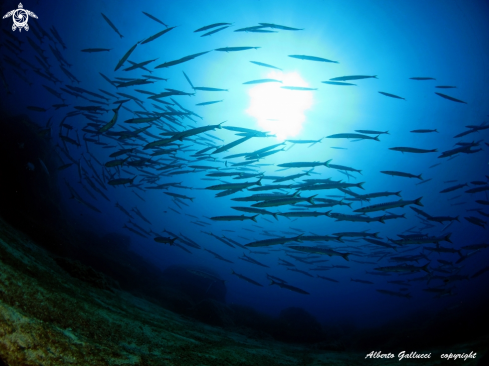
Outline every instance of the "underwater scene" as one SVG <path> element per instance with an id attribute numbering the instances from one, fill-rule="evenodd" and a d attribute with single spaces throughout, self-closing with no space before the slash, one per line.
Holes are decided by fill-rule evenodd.
<path id="1" fill-rule="evenodd" d="M 489 98 L 489 3 L 485 1 L 292 0 L 36 1 L 1 1 L 0 55 L 0 365 L 352 365 L 489 365 Z"/>

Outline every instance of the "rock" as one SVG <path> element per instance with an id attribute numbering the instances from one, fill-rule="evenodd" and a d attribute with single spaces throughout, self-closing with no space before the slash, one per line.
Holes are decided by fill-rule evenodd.
<path id="1" fill-rule="evenodd" d="M 311 314 L 302 308 L 293 307 L 282 310 L 278 319 L 278 323 L 274 335 L 275 338 L 286 342 L 301 343 L 315 343 L 321 341 L 324 337 L 321 325 Z"/>
<path id="2" fill-rule="evenodd" d="M 218 301 L 211 299 L 207 299 L 198 303 L 193 309 L 191 316 L 207 324 L 224 327 L 234 325 L 233 316 L 233 311 L 228 307 L 224 304 Z"/>

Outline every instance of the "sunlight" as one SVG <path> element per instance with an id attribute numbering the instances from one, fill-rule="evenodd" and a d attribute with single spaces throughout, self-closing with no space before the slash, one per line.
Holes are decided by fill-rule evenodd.
<path id="1" fill-rule="evenodd" d="M 302 129 L 302 125 L 306 119 L 304 112 L 312 106 L 313 102 L 313 93 L 310 91 L 298 91 L 281 89 L 281 86 L 293 86 L 308 87 L 308 85 L 297 72 L 289 73 L 285 74 L 281 72 L 273 71 L 266 76 L 266 78 L 282 80 L 282 84 L 275 82 L 260 84 L 249 89 L 250 101 L 250 105 L 246 112 L 257 119 L 258 125 L 264 130 L 276 135 L 278 140 L 282 141 L 287 138 L 297 136 Z"/>

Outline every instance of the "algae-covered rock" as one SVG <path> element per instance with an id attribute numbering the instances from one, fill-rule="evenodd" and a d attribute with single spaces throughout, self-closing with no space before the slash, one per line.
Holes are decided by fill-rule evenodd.
<path id="1" fill-rule="evenodd" d="M 113 288 L 119 288 L 118 283 L 114 280 L 108 277 L 88 266 L 84 265 L 77 261 L 64 258 L 55 258 L 56 263 L 62 268 L 69 274 L 73 277 L 85 282 L 96 288 L 103 289 L 113 292 Z"/>
<path id="2" fill-rule="evenodd" d="M 177 265 L 173 265 L 163 270 L 162 278 L 165 282 L 167 286 L 175 288 L 189 296 L 195 303 L 197 303 L 205 299 L 212 299 L 224 303 L 227 290 L 224 281 L 212 270 L 203 266 L 195 267 Z"/>

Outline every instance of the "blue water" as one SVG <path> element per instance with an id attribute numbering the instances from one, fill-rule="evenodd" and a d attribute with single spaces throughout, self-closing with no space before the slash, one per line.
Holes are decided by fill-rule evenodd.
<path id="1" fill-rule="evenodd" d="M 428 253 L 421 244 L 400 246 L 397 252 L 353 238 L 354 242 L 296 243 L 251 249 L 270 254 L 247 254 L 271 268 L 262 267 L 239 260 L 245 250 L 229 247 L 200 230 L 226 236 L 242 244 L 269 238 L 264 231 L 289 238 L 296 228 L 307 234 L 329 235 L 346 231 L 378 233 L 380 240 L 400 239 L 397 234 L 419 232 L 432 236 L 451 234 L 452 243 L 440 242 L 440 246 L 459 249 L 466 245 L 487 243 L 489 229 L 469 223 L 464 217 L 475 216 L 487 222 L 487 217 L 471 209 L 479 209 L 487 215 L 489 208 L 474 201 L 487 199 L 487 191 L 473 194 L 464 191 L 477 187 L 472 181 L 488 182 L 488 129 L 454 139 L 470 125 L 482 125 L 488 121 L 489 107 L 487 101 L 489 33 L 488 4 L 483 1 L 418 1 L 402 2 L 380 1 L 235 1 L 148 1 L 143 5 L 132 2 L 63 1 L 22 3 L 39 17 L 29 19 L 30 27 L 56 28 L 67 48 L 56 47 L 71 66 L 67 68 L 81 83 L 72 83 L 60 68 L 48 45 L 55 45 L 44 36 L 42 45 L 31 31 L 11 32 L 12 18 L 3 19 L 1 28 L 23 42 L 21 57 L 36 65 L 35 53 L 27 37 L 44 49 L 51 71 L 62 84 L 45 80 L 21 63 L 31 87 L 12 72 L 14 68 L 4 57 L 16 60 L 16 54 L 2 46 L 0 65 L 11 93 L 0 87 L 2 109 L 10 114 L 25 114 L 42 128 L 52 118 L 50 145 L 60 144 L 61 120 L 77 106 L 99 105 L 109 111 L 97 116 L 105 124 L 112 118 L 115 99 L 98 91 L 121 92 L 140 98 L 147 112 L 160 112 L 147 97 L 134 89 L 158 93 L 168 88 L 194 93 L 182 72 L 188 75 L 194 86 L 229 89 L 225 92 L 196 91 L 194 96 L 171 96 L 178 104 L 202 117 L 177 117 L 179 125 L 158 119 L 147 131 L 156 136 L 164 129 L 178 131 L 227 121 L 222 126 L 233 126 L 265 131 L 248 112 L 251 86 L 242 83 L 252 80 L 268 78 L 272 70 L 249 63 L 255 60 L 282 68 L 284 74 L 297 73 L 313 91 L 290 91 L 291 95 L 312 97 L 299 133 L 286 139 L 316 140 L 329 135 L 365 130 L 389 131 L 375 140 L 325 139 L 311 147 L 286 142 L 285 149 L 258 162 L 268 166 L 247 166 L 266 176 L 284 176 L 308 170 L 296 168 L 279 171 L 278 163 L 324 161 L 363 170 L 350 177 L 324 166 L 316 167 L 311 175 L 281 184 L 298 184 L 307 179 L 329 179 L 352 183 L 364 182 L 363 189 L 351 188 L 357 194 L 400 190 L 404 201 L 422 197 L 423 207 L 416 206 L 432 216 L 458 216 L 460 220 L 427 227 L 409 206 L 387 210 L 407 217 L 379 223 L 354 223 L 326 217 L 289 219 L 258 216 L 257 221 L 215 222 L 210 217 L 243 214 L 230 206 L 250 206 L 251 202 L 235 202 L 230 199 L 263 192 L 242 191 L 218 199 L 207 187 L 223 182 L 205 180 L 205 170 L 171 176 L 172 171 L 193 170 L 186 165 L 209 165 L 229 172 L 231 164 L 246 161 L 242 158 L 224 159 L 228 155 L 250 152 L 281 142 L 277 137 L 255 138 L 206 160 L 196 161 L 190 155 L 214 143 L 217 148 L 242 137 L 222 128 L 179 141 L 179 168 L 157 171 L 174 160 L 163 154 L 157 165 L 144 167 L 145 172 L 162 173 L 156 183 L 145 182 L 145 173 L 128 166 L 113 178 L 136 176 L 134 186 L 105 186 L 110 203 L 94 191 L 95 200 L 81 187 L 77 165 L 52 175 L 75 226 L 100 233 L 116 232 L 131 236 L 131 249 L 162 269 L 174 264 L 207 266 L 227 282 L 226 302 L 248 305 L 273 316 L 291 305 L 304 308 L 324 323 L 346 320 L 360 326 L 371 326 L 398 319 L 408 319 L 418 313 L 436 314 L 448 308 L 456 312 L 468 312 L 484 301 L 481 291 L 488 285 L 488 272 L 472 279 L 457 281 L 444 287 L 455 287 L 450 295 L 438 298 L 422 289 L 444 286 L 443 280 L 410 282 L 404 287 L 386 281 L 413 279 L 427 274 L 423 272 L 385 277 L 365 274 L 375 268 L 397 264 L 388 260 L 394 255 L 414 255 L 424 252 L 428 259 L 410 263 L 419 267 L 428 263 L 432 275 L 449 276 L 435 270 L 441 266 L 438 260 L 457 262 L 459 254 Z M 82 147 L 67 145 L 69 154 L 78 162 L 82 156 L 91 161 L 103 181 L 117 169 L 103 169 L 87 151 L 103 164 L 112 159 L 108 155 L 121 148 L 136 147 L 140 149 L 155 138 L 142 134 L 144 140 L 126 140 L 138 146 L 126 146 L 108 137 L 82 132 L 89 120 L 80 115 L 65 120 L 75 129 L 67 135 L 75 140 L 77 131 Z M 163 229 L 182 234 L 234 263 L 218 260 L 209 252 L 185 246 L 191 254 L 176 246 L 154 242 L 154 235 L 143 238 L 123 228 L 128 217 L 114 206 L 116 201 L 128 210 L 136 206 L 152 225 L 134 215 L 134 223 L 168 238 Z M 340 257 L 321 256 L 329 261 L 308 266 L 278 251 L 289 245 L 314 246 L 318 244 L 351 254 L 349 262 Z M 123 71 L 129 63 L 114 71 L 119 60 L 136 43 L 162 31 L 166 27 L 143 15 L 144 10 L 174 29 L 148 44 L 139 44 L 128 59 L 134 62 L 158 59 L 146 66 L 151 71 Z M 487 265 L 489 249 L 483 249 L 456 265 L 456 274 L 470 277 Z M 169 80 L 117 89 L 101 77 L 100 72 L 112 80 L 118 77 L 133 78 L 151 75 Z M 59 89 L 69 84 L 106 96 L 111 105 L 96 104 L 69 95 Z M 167 68 L 153 69 L 159 64 L 221 47 L 257 47 L 261 48 L 229 53 L 213 51 L 192 60 Z M 361 207 L 400 199 L 394 195 L 346 205 L 316 210 L 349 214 Z M 480 152 L 439 159 L 441 152 L 455 148 L 458 142 L 479 142 Z M 172 187 L 167 191 L 195 198 L 177 204 L 162 190 L 152 190 L 147 187 L 176 181 L 191 189 Z M 277 33 L 233 32 L 239 28 L 255 26 L 264 22 L 304 29 L 297 31 L 266 28 Z M 334 86 L 320 82 L 346 75 L 377 75 L 378 79 L 354 80 L 355 86 Z M 333 278 L 339 283 L 304 276 L 277 264 L 279 257 L 295 264 L 298 269 Z M 270 285 L 266 272 L 310 293 L 305 295 Z M 205 38 L 194 30 L 219 22 L 232 23 L 230 27 Z M 319 198 L 351 198 L 337 189 L 301 192 L 303 198 L 317 193 Z M 109 131 L 122 131 L 126 120 L 138 117 L 122 107 L 116 125 Z M 103 213 L 97 213 L 73 200 L 64 180 L 85 200 Z M 388 149 L 400 146 L 438 150 L 424 154 L 402 153 Z M 51 106 L 62 102 L 46 91 L 43 84 L 61 93 L 69 106 L 56 110 Z M 431 181 L 388 176 L 379 172 L 387 170 L 407 172 Z M 298 60 L 287 55 L 309 55 L 333 60 L 339 63 Z M 400 287 L 408 288 L 410 299 L 382 294 L 377 289 L 400 292 Z M 83 141 L 83 135 L 117 147 L 104 150 L 101 145 Z M 18 7 L 15 1 L 6 1 L 1 8 L 2 15 Z M 264 285 L 260 288 L 231 274 L 232 270 Z M 124 37 L 120 38 L 99 14 L 104 12 Z M 439 191 L 463 182 L 469 185 L 456 191 L 443 194 Z M 321 271 L 310 270 L 323 264 L 349 266 Z M 84 53 L 85 48 L 110 48 L 110 52 Z M 123 105 L 133 111 L 144 111 L 132 100 Z M 293 205 L 270 208 L 273 212 L 290 212 Z M 459 103 L 439 97 L 437 91 L 467 103 Z M 416 129 L 437 129 L 438 133 L 410 133 Z M 406 100 L 384 97 L 379 91 L 397 95 Z M 170 98 L 161 98 L 177 110 L 182 111 Z M 30 111 L 27 106 L 44 107 L 46 112 Z M 221 103 L 199 106 L 195 104 L 223 99 Z M 91 168 L 81 159 L 81 166 L 92 176 Z M 437 80 L 417 81 L 411 77 L 431 77 Z M 375 282 L 371 284 L 351 282 L 351 278 Z M 451 85 L 453 89 L 435 89 L 436 85 Z M 17 44 L 2 32 L 0 39 Z M 386 213 L 381 210 L 368 215 L 375 217 Z M 191 222 L 197 220 L 205 222 L 204 228 Z M 35 170 L 43 169 L 34 157 Z M 222 177 L 223 181 L 236 183 L 231 177 Z M 273 184 L 271 180 L 262 179 L 263 184 Z M 61 153 L 64 164 L 71 162 Z M 377 264 L 362 264 L 354 261 L 373 262 Z M 84 94 L 88 99 L 103 100 Z"/>

